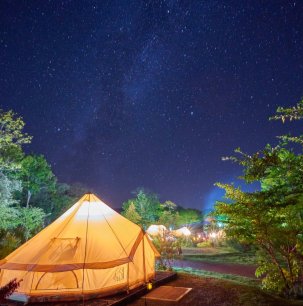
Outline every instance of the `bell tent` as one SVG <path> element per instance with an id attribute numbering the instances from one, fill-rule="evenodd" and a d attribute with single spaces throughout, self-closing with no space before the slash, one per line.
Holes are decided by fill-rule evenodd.
<path id="1" fill-rule="evenodd" d="M 13 279 L 22 280 L 18 289 L 10 298 L 31 301 L 72 300 L 104 296 L 136 288 L 155 277 L 155 259 L 159 254 L 148 237 L 140 227 L 123 217 L 105 204 L 93 194 L 86 194 L 75 204 L 60 217 L 31 239 L 13 252 L 0 262 L 0 288 Z"/>

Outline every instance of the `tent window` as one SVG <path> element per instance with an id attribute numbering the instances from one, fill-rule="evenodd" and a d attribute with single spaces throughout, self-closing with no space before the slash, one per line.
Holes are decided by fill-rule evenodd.
<path id="1" fill-rule="evenodd" d="M 36 285 L 35 290 L 49 290 L 68 289 L 75 289 L 79 288 L 79 284 L 78 279 L 74 271 L 66 271 L 62 272 L 46 272 L 41 276 Z"/>

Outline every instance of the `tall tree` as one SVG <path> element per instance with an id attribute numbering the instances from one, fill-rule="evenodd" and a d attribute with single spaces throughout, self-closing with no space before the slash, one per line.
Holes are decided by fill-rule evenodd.
<path id="1" fill-rule="evenodd" d="M 42 210 L 29 208 L 26 212 L 20 208 L 19 201 L 16 199 L 15 194 L 22 191 L 22 182 L 18 176 L 22 167 L 21 162 L 24 157 L 22 146 L 31 142 L 31 138 L 23 130 L 25 124 L 21 117 L 18 117 L 13 111 L 4 112 L 0 109 L 0 217 L 0 256 L 3 257 L 13 249 L 23 240 L 27 240 L 30 235 L 34 233 L 36 229 L 42 226 L 45 214 Z M 31 218 L 27 217 L 30 215 L 34 217 Z"/>
<path id="2" fill-rule="evenodd" d="M 155 223 L 159 218 L 162 211 L 163 210 L 157 195 L 153 193 L 145 191 L 142 187 L 136 191 L 136 197 L 129 200 L 123 203 L 123 214 L 127 211 L 130 205 L 134 204 L 135 208 L 137 212 L 141 218 L 140 222 L 141 226 L 145 229 L 151 224 Z"/>
<path id="3" fill-rule="evenodd" d="M 158 223 L 164 225 L 168 228 L 172 228 L 171 229 L 175 228 L 178 223 L 179 219 L 179 214 L 177 210 L 178 206 L 173 202 L 169 200 L 168 200 L 161 204 L 161 206 L 162 210 L 159 218 Z"/>
<path id="4" fill-rule="evenodd" d="M 123 213 L 124 217 L 133 222 L 139 225 L 141 224 L 141 217 L 136 210 L 135 204 L 132 201 L 128 207 Z"/>
<path id="5" fill-rule="evenodd" d="M 6 231 L 14 228 L 17 224 L 17 220 L 19 216 L 19 213 L 16 207 L 17 202 L 12 195 L 17 191 L 21 191 L 21 185 L 19 181 L 9 179 L 7 176 L 0 172 L 0 229 L 0 236 Z"/>
<path id="6" fill-rule="evenodd" d="M 21 168 L 19 172 L 19 177 L 22 182 L 23 192 L 25 195 L 25 206 L 28 208 L 32 197 L 42 191 L 45 193 L 55 192 L 56 179 L 52 171 L 50 166 L 42 155 L 27 155 L 21 162 Z"/>
<path id="7" fill-rule="evenodd" d="M 227 235 L 237 239 L 241 242 L 254 244 L 259 250 L 259 266 L 256 272 L 257 277 L 263 275 L 262 283 L 264 288 L 288 295 L 296 296 L 303 288 L 303 202 L 303 155 L 295 153 L 290 146 L 291 142 L 299 143 L 300 137 L 281 136 L 279 145 L 273 147 L 268 145 L 262 150 L 251 155 L 244 153 L 239 149 L 235 151 L 240 155 L 227 158 L 243 166 L 243 174 L 242 178 L 246 183 L 259 182 L 261 187 L 254 192 L 246 192 L 231 184 L 216 184 L 225 190 L 225 197 L 229 200 L 216 203 L 216 215 L 225 215 L 226 231 Z M 300 116 L 302 104 L 290 109 L 278 109 L 278 113 L 275 119 L 301 119 L 303 112 Z"/>
<path id="8" fill-rule="evenodd" d="M 179 206 L 177 210 L 179 214 L 179 216 L 177 224 L 179 226 L 184 225 L 188 225 L 188 224 L 197 222 L 202 221 L 203 217 L 202 212 L 196 209 L 187 208 L 189 209 L 187 209 Z"/>

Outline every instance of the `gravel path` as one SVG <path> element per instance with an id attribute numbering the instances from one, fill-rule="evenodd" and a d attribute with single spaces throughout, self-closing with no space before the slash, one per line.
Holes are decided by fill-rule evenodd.
<path id="1" fill-rule="evenodd" d="M 175 260 L 173 266 L 183 268 L 189 267 L 195 269 L 199 270 L 203 270 L 221 273 L 238 275 L 253 278 L 255 278 L 255 273 L 256 267 L 251 265 L 235 264 L 214 263 L 208 262 L 199 261 L 181 260 Z"/>

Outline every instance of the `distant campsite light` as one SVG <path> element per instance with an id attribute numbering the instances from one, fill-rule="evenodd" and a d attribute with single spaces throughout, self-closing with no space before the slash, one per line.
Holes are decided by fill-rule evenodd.
<path id="1" fill-rule="evenodd" d="M 161 235 L 159 236 L 164 236 L 164 235 L 167 230 L 167 228 L 163 225 L 150 225 L 146 231 L 150 236 L 156 236 Z"/>
<path id="2" fill-rule="evenodd" d="M 183 230 L 183 234 L 186 236 L 190 236 L 191 235 L 191 231 L 186 227 L 184 227 Z"/>
<path id="3" fill-rule="evenodd" d="M 217 233 L 215 232 L 211 232 L 209 236 L 212 238 L 216 238 L 217 237 Z"/>

